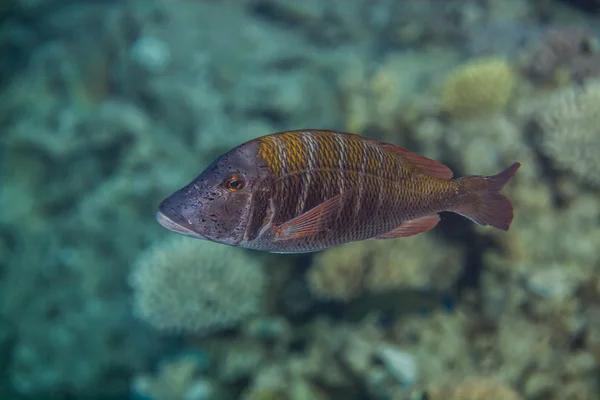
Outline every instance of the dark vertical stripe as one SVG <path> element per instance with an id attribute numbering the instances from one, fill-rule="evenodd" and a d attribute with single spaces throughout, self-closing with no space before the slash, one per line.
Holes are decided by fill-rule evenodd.
<path id="1" fill-rule="evenodd" d="M 253 194 L 250 206 L 250 213 L 247 230 L 246 232 L 247 240 L 252 241 L 256 239 L 260 231 L 268 221 L 267 220 L 267 210 L 269 206 L 269 198 L 271 193 L 258 187 L 256 191 Z"/>

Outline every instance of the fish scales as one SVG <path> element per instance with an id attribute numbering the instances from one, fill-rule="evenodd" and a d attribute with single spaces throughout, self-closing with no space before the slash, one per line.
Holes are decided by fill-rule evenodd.
<path id="1" fill-rule="evenodd" d="M 404 198 L 396 196 L 400 190 L 398 177 L 406 176 L 397 155 L 354 137 L 319 133 L 293 133 L 264 139 L 274 141 L 282 161 L 265 159 L 272 170 L 280 177 L 275 186 L 275 204 L 281 204 L 272 223 L 280 224 L 306 212 L 314 207 L 346 190 L 357 193 L 357 197 L 353 196 L 348 199 L 339 199 L 346 202 L 339 207 L 338 218 L 333 220 L 328 230 L 329 234 L 324 233 L 312 239 L 328 243 L 333 239 L 328 236 L 336 236 L 342 239 L 361 240 L 378 233 L 384 233 L 401 223 L 403 218 L 419 216 L 418 209 L 411 207 L 412 203 L 430 206 L 419 201 L 413 189 L 404 191 L 410 196 Z M 391 216 L 382 214 L 379 209 L 398 209 L 397 199 L 403 200 L 407 208 L 406 216 L 394 211 Z M 305 199 L 303 207 L 298 207 L 297 199 Z M 311 141 L 303 141 L 300 135 L 308 135 Z M 305 162 L 299 162 L 304 154 L 310 154 Z M 313 151 L 307 152 L 309 142 L 313 143 Z M 310 175 L 305 179 L 298 179 L 303 174 Z M 313 169 L 307 170 L 308 164 L 313 164 Z M 339 160 L 344 160 L 343 165 L 339 164 Z"/>
<path id="2" fill-rule="evenodd" d="M 410 236 L 432 229 L 439 220 L 438 212 L 447 211 L 459 213 L 482 225 L 490 225 L 507 231 L 513 217 L 512 204 L 500 192 L 516 172 L 521 164 L 515 163 L 497 175 L 454 178 L 448 168 L 434 161 L 392 145 L 356 135 L 332 131 L 300 130 L 267 135 L 241 145 L 220 157 L 191 183 L 162 202 L 156 217 L 164 226 L 178 233 L 232 245 L 266 251 L 287 253 L 314 251 L 342 243 L 366 239 Z"/>
<path id="3" fill-rule="evenodd" d="M 258 153 L 271 157 L 280 153 L 282 160 L 265 159 L 269 167 L 278 177 L 275 186 L 275 203 L 279 205 L 273 223 L 281 224 L 306 212 L 327 200 L 345 191 L 357 194 L 346 199 L 340 198 L 341 205 L 337 218 L 333 220 L 328 232 L 314 238 L 316 240 L 331 240 L 330 236 L 338 236 L 344 239 L 362 240 L 375 234 L 387 232 L 402 222 L 405 218 L 419 216 L 419 204 L 428 208 L 430 204 L 421 202 L 414 189 L 410 189 L 413 182 L 408 181 L 404 192 L 407 196 L 398 196 L 403 185 L 398 177 L 406 176 L 398 156 L 391 152 L 382 150 L 370 142 L 360 141 L 357 137 L 312 132 L 300 133 L 295 132 L 277 137 L 265 137 L 260 144 L 266 148 Z M 405 215 L 399 212 L 381 213 L 380 209 L 400 210 L 399 205 L 402 201 L 407 207 Z M 302 163 L 295 161 L 307 154 L 309 159 Z M 306 199 L 302 208 L 298 206 L 298 199 Z M 273 145 L 279 148 L 278 152 L 267 151 Z M 314 144 L 312 151 L 308 151 L 310 141 Z M 301 135 L 309 136 L 310 140 L 302 140 Z M 309 175 L 304 179 L 298 179 L 302 175 Z M 339 160 L 344 160 L 343 165 L 339 164 Z M 312 169 L 308 168 L 309 164 L 313 165 Z"/>

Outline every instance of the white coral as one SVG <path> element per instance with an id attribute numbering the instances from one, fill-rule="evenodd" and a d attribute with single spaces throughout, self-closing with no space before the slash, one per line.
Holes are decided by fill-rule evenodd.
<path id="1" fill-rule="evenodd" d="M 134 303 L 136 314 L 158 329 L 206 334 L 219 329 L 231 327 L 260 310 L 265 280 L 262 264 L 245 254 L 243 250 L 210 242 L 191 239 L 180 236 L 175 236 L 153 247 L 140 256 L 133 267 L 130 282 L 134 290 Z"/>

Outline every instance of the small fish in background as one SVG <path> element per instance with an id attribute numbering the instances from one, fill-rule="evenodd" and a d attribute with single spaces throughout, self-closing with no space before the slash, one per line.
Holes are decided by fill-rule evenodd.
<path id="1" fill-rule="evenodd" d="M 177 233 L 229 245 L 276 253 L 301 253 L 317 251 L 347 242 L 412 236 L 432 229 L 440 221 L 439 212 L 451 211 L 462 215 L 481 225 L 488 225 L 507 231 L 513 218 L 512 203 L 500 192 L 521 166 L 517 161 L 495 176 L 473 176 L 454 178 L 451 170 L 442 164 L 394 145 L 353 134 L 319 130 L 298 130 L 267 135 L 244 143 L 218 158 L 190 183 L 161 202 L 156 216 L 161 225 Z"/>

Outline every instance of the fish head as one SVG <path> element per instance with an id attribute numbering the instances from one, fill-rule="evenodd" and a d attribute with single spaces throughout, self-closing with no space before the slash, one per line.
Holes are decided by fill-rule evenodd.
<path id="1" fill-rule="evenodd" d="M 159 205 L 156 218 L 163 227 L 180 234 L 200 239 L 205 239 L 229 245 L 238 245 L 243 241 L 250 216 L 252 195 L 257 190 L 261 190 L 269 178 L 268 170 L 257 156 L 257 142 L 248 142 L 219 157 L 191 182 L 171 195 Z"/>

